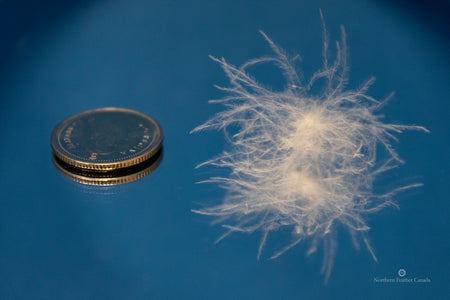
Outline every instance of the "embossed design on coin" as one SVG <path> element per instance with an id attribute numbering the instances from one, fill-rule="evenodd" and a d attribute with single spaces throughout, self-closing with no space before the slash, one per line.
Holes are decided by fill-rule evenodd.
<path id="1" fill-rule="evenodd" d="M 147 115 L 132 110 L 120 108 L 103 108 L 84 112 L 68 118 L 57 125 L 51 134 L 51 144 L 54 156 L 62 162 L 72 167 L 88 171 L 99 172 L 107 172 L 114 171 L 143 163 L 152 157 L 160 150 L 163 137 L 160 125 Z"/>

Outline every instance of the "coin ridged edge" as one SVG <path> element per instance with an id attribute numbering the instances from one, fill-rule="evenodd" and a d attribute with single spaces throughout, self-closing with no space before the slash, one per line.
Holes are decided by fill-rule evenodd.
<path id="1" fill-rule="evenodd" d="M 147 167 L 142 170 L 129 174 L 116 177 L 101 178 L 84 176 L 79 174 L 74 173 L 64 167 L 56 160 L 60 159 L 53 157 L 52 161 L 58 171 L 67 178 L 79 183 L 88 185 L 101 186 L 109 186 L 121 184 L 131 182 L 137 180 L 146 176 L 153 172 L 160 164 L 162 160 L 162 153 L 159 153 L 157 158 Z"/>

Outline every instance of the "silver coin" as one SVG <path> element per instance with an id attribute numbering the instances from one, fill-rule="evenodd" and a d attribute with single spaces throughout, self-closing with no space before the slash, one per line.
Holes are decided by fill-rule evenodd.
<path id="1" fill-rule="evenodd" d="M 140 164 L 155 155 L 161 148 L 163 137 L 162 129 L 158 123 L 150 117 L 137 111 L 120 108 L 102 108 L 84 112 L 67 118 L 56 126 L 51 135 L 51 146 L 55 157 L 71 167 L 100 172 L 107 172 Z"/>

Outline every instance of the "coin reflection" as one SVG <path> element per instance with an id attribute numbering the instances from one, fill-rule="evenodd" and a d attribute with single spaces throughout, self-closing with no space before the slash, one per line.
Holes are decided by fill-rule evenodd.
<path id="1" fill-rule="evenodd" d="M 58 171 L 66 177 L 72 180 L 83 184 L 101 186 L 107 186 L 116 185 L 133 181 L 148 175 L 156 169 L 162 161 L 163 155 L 163 149 L 161 148 L 158 152 L 149 159 L 137 165 L 105 172 L 101 172 L 78 168 L 64 162 L 54 155 L 52 157 L 53 163 Z"/>

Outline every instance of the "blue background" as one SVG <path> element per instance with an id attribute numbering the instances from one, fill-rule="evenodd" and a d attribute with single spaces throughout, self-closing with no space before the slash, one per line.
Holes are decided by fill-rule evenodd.
<path id="1" fill-rule="evenodd" d="M 330 298 L 353 299 L 450 299 L 449 182 L 450 69 L 449 4 L 443 1 L 418 2 L 353 0 L 333 1 L 148 1 L 142 0 L 80 1 L 0 1 L 0 133 L 0 299 L 323 299 Z M 350 53 L 350 89 L 373 75 L 378 79 L 370 94 L 381 99 L 395 89 L 397 95 L 382 112 L 387 122 L 424 125 L 431 133 L 405 132 L 395 147 L 407 164 L 385 175 L 376 184 L 381 188 L 417 182 L 424 182 L 424 187 L 408 191 L 395 198 L 401 209 L 387 209 L 371 217 L 369 236 L 379 260 L 375 263 L 365 249 L 355 250 L 345 229 L 338 234 L 338 251 L 329 283 L 324 287 L 320 273 L 322 253 L 305 258 L 306 244 L 301 244 L 276 260 L 255 259 L 260 235 L 232 235 L 217 245 L 213 242 L 222 232 L 220 226 L 210 226 L 210 219 L 194 214 L 189 210 L 222 200 L 223 191 L 216 187 L 194 183 L 215 174 L 216 170 L 193 168 L 199 163 L 219 153 L 226 145 L 221 133 L 209 132 L 190 135 L 189 131 L 223 108 L 207 104 L 207 100 L 223 96 L 212 84 L 226 85 L 227 81 L 219 66 L 208 58 L 209 53 L 237 65 L 271 51 L 258 32 L 259 28 L 290 53 L 301 53 L 306 78 L 321 65 L 321 28 L 319 8 L 323 10 L 331 40 L 339 39 L 339 24 L 345 25 Z M 156 171 L 141 180 L 109 188 L 84 186 L 63 178 L 52 165 L 49 139 L 52 128 L 64 118 L 85 110 L 105 106 L 127 107 L 149 114 L 160 122 L 164 131 L 164 159 Z M 399 268 L 405 268 L 408 278 L 429 277 L 431 284 L 383 284 L 374 282 L 374 278 L 396 278 Z M 277 83 L 278 77 L 265 73 L 267 81 Z"/>

